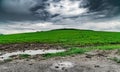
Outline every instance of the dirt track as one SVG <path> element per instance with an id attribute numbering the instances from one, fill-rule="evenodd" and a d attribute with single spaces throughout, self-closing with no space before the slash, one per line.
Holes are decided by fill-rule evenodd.
<path id="1" fill-rule="evenodd" d="M 58 57 L 45 60 L 38 61 L 31 59 L 33 60 L 17 60 L 10 62 L 2 64 L 0 64 L 0 72 L 120 72 L 120 64 L 117 63 L 109 59 L 105 56 L 99 55 L 95 55 L 91 57 L 87 57 L 89 56 L 85 54 L 84 55 L 80 55 L 64 57 Z M 73 67 L 69 68 L 64 68 L 61 70 L 57 70 L 50 67 L 52 67 L 54 63 L 59 62 L 67 62 L 65 61 L 70 62 L 72 62 L 74 64 Z M 58 68 L 60 67 L 55 67 Z M 115 50 L 114 52 L 116 52 Z"/>
<path id="2" fill-rule="evenodd" d="M 0 72 L 120 72 L 120 64 L 115 62 L 115 61 L 110 60 L 109 58 L 112 57 L 110 58 L 117 56 L 119 59 L 120 61 L 120 57 L 119 50 L 111 50 L 107 51 L 98 50 L 94 51 L 88 52 L 82 55 L 75 55 L 64 57 L 59 57 L 48 59 L 46 60 L 39 55 L 34 56 L 29 59 L 14 59 L 13 61 L 4 63 L 5 62 L 0 62 Z M 50 48 L 57 49 L 63 49 L 63 47 L 58 45 L 53 45 L 49 44 L 51 45 L 45 44 L 12 44 L 8 45 L 0 45 L 0 50 L 3 51 L 11 52 L 19 50 L 25 50 L 34 49 L 32 50 L 41 49 L 52 49 Z M 69 68 L 64 67 L 64 66 L 60 68 L 59 70 L 60 66 L 54 66 L 55 62 L 56 63 L 59 62 L 69 62 L 73 64 L 73 66 Z"/>
<path id="3" fill-rule="evenodd" d="M 45 49 L 62 49 L 64 48 L 60 45 L 55 44 L 57 45 L 53 44 L 55 45 L 52 44 L 48 44 L 34 43 L 20 43 L 22 44 L 18 43 L 20 44 L 0 44 L 0 51 L 4 51 L 11 52 L 17 51 L 20 50 L 18 51 L 23 50 L 32 50 Z"/>

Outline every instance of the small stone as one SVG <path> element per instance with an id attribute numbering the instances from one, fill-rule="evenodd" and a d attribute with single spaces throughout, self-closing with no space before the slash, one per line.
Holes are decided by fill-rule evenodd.
<path id="1" fill-rule="evenodd" d="M 29 61 L 29 59 L 26 59 L 26 61 Z"/>
<path id="2" fill-rule="evenodd" d="M 62 69 L 62 70 L 66 70 L 64 66 Z"/>
<path id="3" fill-rule="evenodd" d="M 59 66 L 55 66 L 55 68 L 59 68 Z"/>
<path id="4" fill-rule="evenodd" d="M 92 58 L 92 56 L 88 55 L 87 54 L 86 58 Z"/>
<path id="5" fill-rule="evenodd" d="M 51 67 L 52 69 L 57 70 L 64 70 L 74 67 L 74 64 L 71 62 L 69 62 L 65 61 L 67 62 L 62 62 L 54 63 Z"/>
<path id="6" fill-rule="evenodd" d="M 28 64 L 31 65 L 33 65 L 33 63 Z"/>
<path id="7" fill-rule="evenodd" d="M 101 56 L 106 57 L 104 54 L 99 53 L 98 56 Z"/>
<path id="8" fill-rule="evenodd" d="M 101 67 L 99 65 L 95 65 L 95 68 Z"/>

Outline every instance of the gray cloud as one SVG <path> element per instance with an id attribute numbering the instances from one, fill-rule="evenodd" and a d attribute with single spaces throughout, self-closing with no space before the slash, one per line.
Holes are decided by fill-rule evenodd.
<path id="1" fill-rule="evenodd" d="M 108 2 L 109 0 L 70 0 L 8 0 L 1 0 L 0 15 L 0 33 L 8 34 L 12 33 L 31 32 L 46 30 L 49 30 L 59 28 L 68 28 L 87 29 L 97 30 L 114 31 L 119 31 L 120 24 L 119 19 L 119 17 L 115 17 L 114 13 L 115 14 L 117 14 L 118 11 L 119 13 L 119 6 L 117 5 L 111 4 L 113 3 Z M 93 1 L 94 3 L 90 2 Z"/>

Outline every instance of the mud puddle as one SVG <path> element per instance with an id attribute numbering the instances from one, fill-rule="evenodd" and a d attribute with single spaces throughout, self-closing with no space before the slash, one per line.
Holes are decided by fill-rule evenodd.
<path id="1" fill-rule="evenodd" d="M 8 53 L 4 53 L 2 54 L 1 52 L 0 59 L 1 61 L 7 59 L 9 59 L 11 56 L 23 54 L 33 55 L 42 54 L 51 53 L 64 52 L 66 50 L 62 49 L 58 50 L 50 49 L 52 50 L 31 50 L 19 51 Z"/>

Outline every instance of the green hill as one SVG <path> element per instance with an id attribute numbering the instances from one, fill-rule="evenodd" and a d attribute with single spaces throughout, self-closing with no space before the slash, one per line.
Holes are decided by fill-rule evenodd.
<path id="1" fill-rule="evenodd" d="M 4 44 L 17 43 L 47 43 L 54 44 L 52 43 L 58 44 L 73 45 L 82 45 L 80 46 L 88 45 L 92 45 L 107 44 L 119 44 L 120 42 L 120 32 L 105 32 L 99 31 L 85 30 L 69 29 L 56 29 L 58 30 L 45 31 L 41 32 L 25 33 L 18 34 L 2 35 L 0 37 L 0 44 Z"/>

